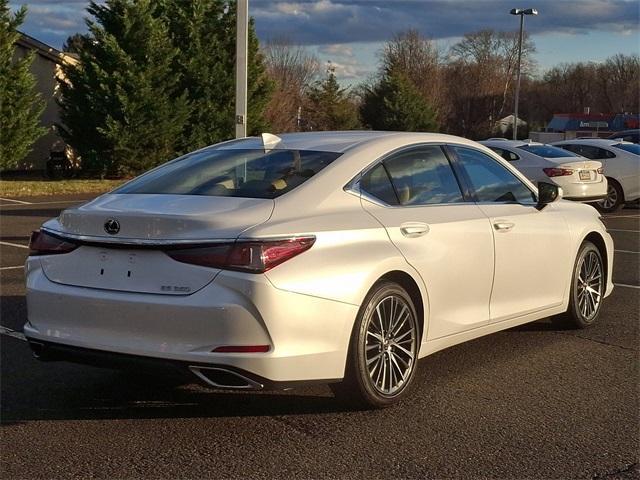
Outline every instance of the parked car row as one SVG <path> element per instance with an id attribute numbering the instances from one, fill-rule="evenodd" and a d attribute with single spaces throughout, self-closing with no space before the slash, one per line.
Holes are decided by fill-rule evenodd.
<path id="1" fill-rule="evenodd" d="M 479 142 L 488 147 L 509 162 L 531 180 L 549 182 L 562 187 L 566 199 L 588 202 L 598 201 L 594 204 L 603 212 L 611 213 L 621 208 L 627 203 L 637 202 L 640 198 L 640 145 L 618 139 L 600 139 L 596 138 L 568 140 L 558 142 L 548 145 L 535 142 L 510 140 L 499 138 L 494 138 Z"/>

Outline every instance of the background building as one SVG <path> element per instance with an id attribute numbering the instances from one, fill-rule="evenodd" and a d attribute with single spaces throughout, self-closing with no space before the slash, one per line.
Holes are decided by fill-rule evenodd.
<path id="1" fill-rule="evenodd" d="M 78 62 L 77 57 L 72 54 L 62 52 L 22 33 L 20 38 L 15 45 L 15 57 L 20 58 L 32 51 L 36 53 L 30 69 L 36 79 L 36 88 L 46 104 L 40 120 L 41 125 L 47 128 L 47 133 L 38 139 L 34 144 L 32 150 L 18 166 L 17 170 L 44 170 L 51 150 L 64 150 L 66 147 L 63 141 L 56 131 L 55 124 L 59 122 L 59 109 L 56 99 L 58 95 L 58 87 L 57 78 L 63 77 L 61 65 L 66 64 L 74 64 Z"/>

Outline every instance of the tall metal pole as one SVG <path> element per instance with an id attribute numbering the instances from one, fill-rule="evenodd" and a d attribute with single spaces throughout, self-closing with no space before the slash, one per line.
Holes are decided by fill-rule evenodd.
<path id="1" fill-rule="evenodd" d="M 513 125 L 513 140 L 517 140 L 518 117 L 519 101 L 520 86 L 521 76 L 521 57 L 522 53 L 523 33 L 524 13 L 520 13 L 520 28 L 519 35 L 518 52 L 517 75 L 515 95 L 515 103 Z"/>
<path id="2" fill-rule="evenodd" d="M 237 27 L 236 50 L 236 91 L 235 114 L 235 134 L 236 138 L 243 138 L 247 136 L 247 80 L 248 58 L 248 0 L 237 0 Z"/>

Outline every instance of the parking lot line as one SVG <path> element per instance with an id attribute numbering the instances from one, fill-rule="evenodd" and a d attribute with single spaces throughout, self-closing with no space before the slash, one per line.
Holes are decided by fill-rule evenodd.
<path id="1" fill-rule="evenodd" d="M 4 267 L 0 267 L 0 271 L 7 270 L 17 269 L 21 269 L 25 267 L 21 265 L 22 266 L 14 266 Z"/>
<path id="2" fill-rule="evenodd" d="M 18 244 L 13 243 L 9 242 L 0 241 L 0 245 L 10 246 L 13 247 L 27 249 L 29 248 L 28 245 Z"/>
<path id="3" fill-rule="evenodd" d="M 623 284 L 619 283 L 614 283 L 614 285 L 620 287 L 636 289 L 640 289 L 640 286 L 636 285 Z"/>
<path id="4" fill-rule="evenodd" d="M 30 202 L 29 202 L 18 200 L 11 199 L 0 197 L 0 201 L 14 202 L 17 204 L 21 204 L 28 205 L 32 203 Z"/>
<path id="5" fill-rule="evenodd" d="M 0 334 L 5 335 L 24 341 L 26 341 L 26 338 L 23 333 L 19 332 L 16 331 L 3 326 L 0 326 Z"/>
<path id="6" fill-rule="evenodd" d="M 636 254 L 640 254 L 640 252 L 636 251 L 624 250 L 614 250 L 615 253 L 619 253 Z"/>
<path id="7" fill-rule="evenodd" d="M 617 232 L 636 233 L 640 233 L 640 231 L 636 230 L 617 229 L 607 229 L 608 232 Z"/>

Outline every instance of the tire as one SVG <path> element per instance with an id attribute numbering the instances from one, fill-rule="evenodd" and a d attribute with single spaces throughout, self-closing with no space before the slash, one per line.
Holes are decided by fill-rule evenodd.
<path id="1" fill-rule="evenodd" d="M 605 213 L 613 213 L 621 209 L 624 205 L 624 193 L 621 186 L 615 179 L 607 177 L 608 186 L 607 189 L 607 196 L 602 200 L 596 203 L 598 210 Z"/>
<path id="2" fill-rule="evenodd" d="M 413 382 L 417 368 L 418 351 L 420 343 L 420 330 L 415 307 L 408 293 L 399 284 L 383 281 L 376 284 L 368 294 L 358 314 L 351 337 L 344 379 L 341 383 L 330 385 L 336 397 L 353 407 L 366 409 L 387 407 L 406 397 Z"/>
<path id="3" fill-rule="evenodd" d="M 554 318 L 554 322 L 563 327 L 583 329 L 592 325 L 598 320 L 606 287 L 604 264 L 600 252 L 593 243 L 586 241 L 582 245 L 578 253 L 573 270 L 569 304 L 568 309 L 565 313 Z"/>

